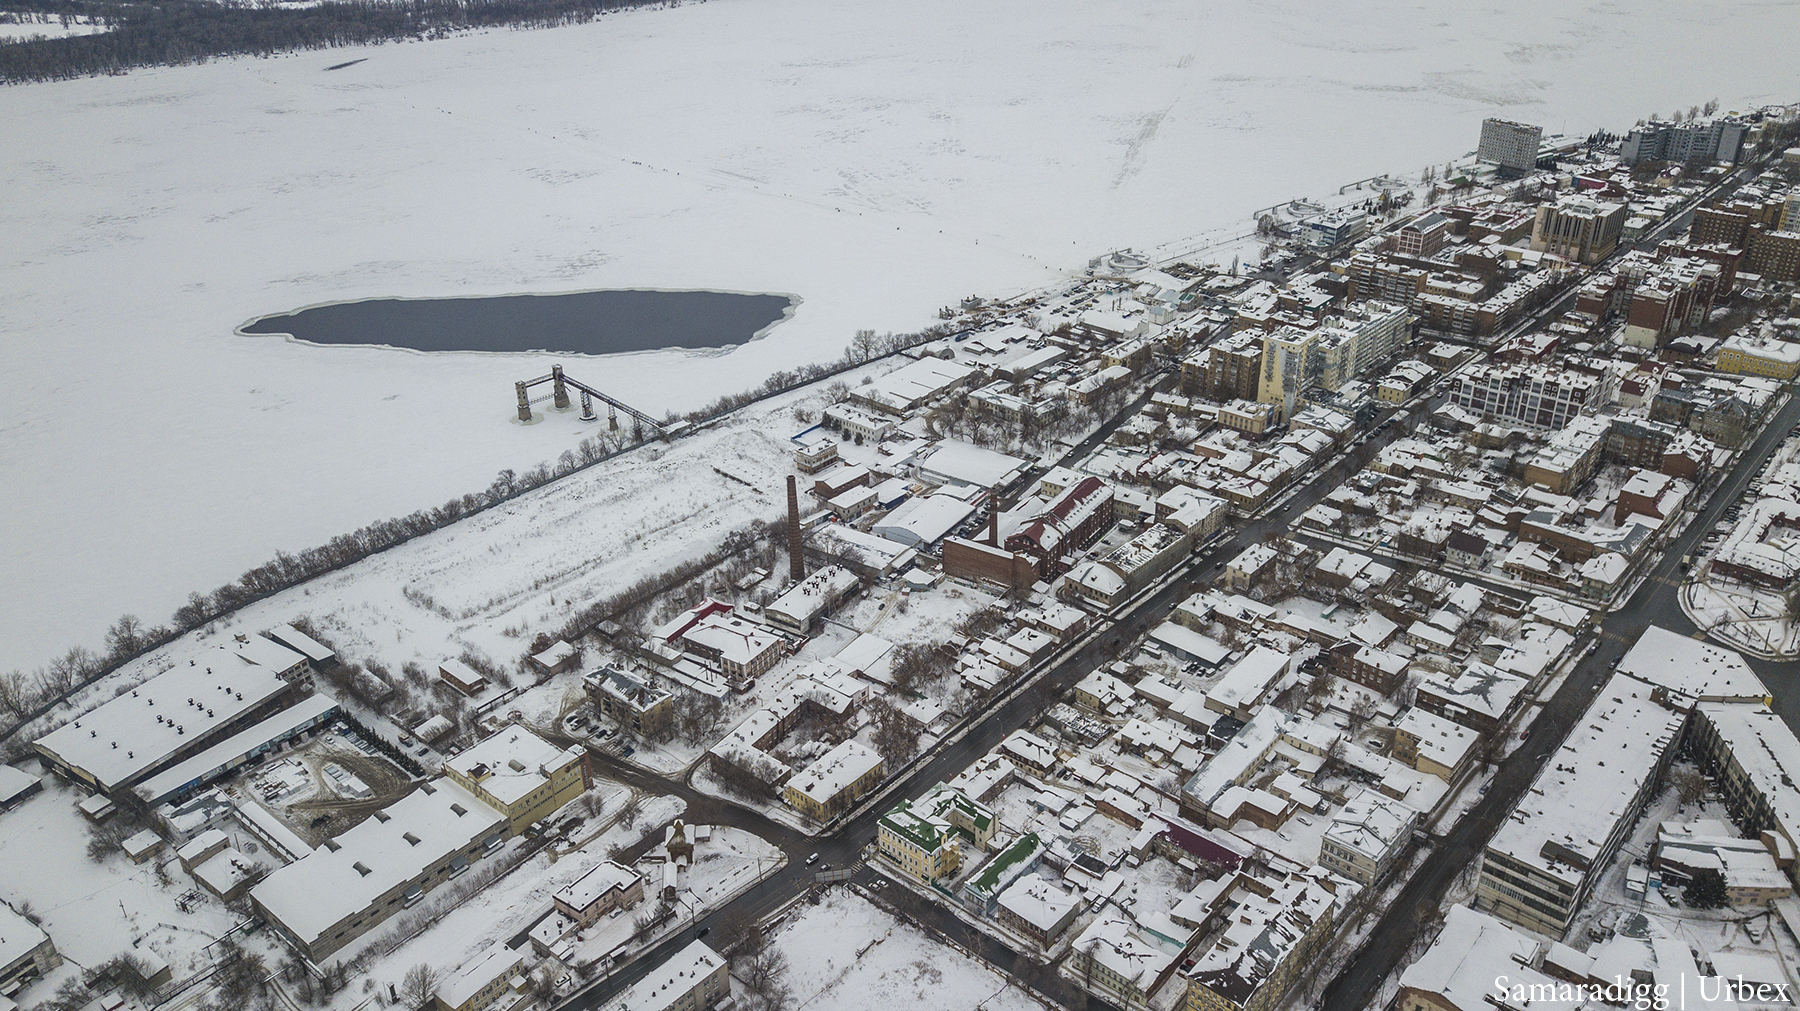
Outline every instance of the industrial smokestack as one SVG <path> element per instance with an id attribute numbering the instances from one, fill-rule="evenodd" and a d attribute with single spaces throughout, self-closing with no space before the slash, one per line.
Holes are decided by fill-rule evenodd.
<path id="1" fill-rule="evenodd" d="M 804 578 L 804 567 L 798 494 L 796 477 L 790 474 L 787 479 L 788 511 L 788 548 L 790 556 L 790 576 L 792 581 L 797 583 Z"/>
<path id="2" fill-rule="evenodd" d="M 990 490 L 990 510 L 989 537 L 990 545 L 997 548 L 1001 545 L 998 536 L 998 517 L 999 507 L 998 488 Z"/>

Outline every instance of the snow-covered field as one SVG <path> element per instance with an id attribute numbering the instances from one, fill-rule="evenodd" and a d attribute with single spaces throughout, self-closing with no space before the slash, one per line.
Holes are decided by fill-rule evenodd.
<path id="1" fill-rule="evenodd" d="M 511 383 L 545 372 L 552 355 L 414 354 L 377 348 L 320 348 L 231 333 L 251 316 L 336 299 L 650 286 L 793 292 L 805 299 L 796 316 L 753 345 L 725 352 L 655 352 L 567 363 L 572 373 L 650 411 L 691 408 L 785 366 L 835 355 L 856 328 L 913 330 L 966 293 L 1004 294 L 1049 281 L 1118 245 L 1174 252 L 1241 233 L 1256 208 L 1383 172 L 1410 173 L 1469 151 L 1483 115 L 1503 115 L 1578 134 L 1719 97 L 1728 108 L 1793 96 L 1789 45 L 1800 19 L 1794 5 L 1660 1 L 1585 7 L 1487 2 L 1442 9 L 1386 0 L 1338 5 L 1147 0 L 1098 7 L 1070 2 L 843 6 L 816 0 L 712 0 L 547 31 L 492 31 L 427 43 L 238 60 L 7 89 L 0 101 L 1 334 L 0 472 L 13 492 L 0 539 L 0 582 L 9 592 L 0 668 L 32 667 L 129 610 L 159 622 L 194 589 L 209 590 L 269 556 L 484 486 L 496 470 L 553 459 L 581 436 L 574 424 L 514 425 Z"/>
<path id="2" fill-rule="evenodd" d="M 175 979 L 182 979 L 211 964 L 208 945 L 236 925 L 239 919 L 212 896 L 203 894 L 187 912 L 176 905 L 182 895 L 199 888 L 168 852 L 145 864 L 135 864 L 116 849 L 101 863 L 88 859 L 88 825 L 75 806 L 87 795 L 45 775 L 44 791 L 0 818 L 0 897 L 17 907 L 27 902 L 70 966 L 93 968 L 116 956 L 145 946 L 169 963 Z M 51 980 L 37 984 L 26 995 L 32 999 L 48 998 L 62 972 Z M 273 953 L 264 936 L 247 942 L 260 953 Z M 156 874 L 156 864 L 165 863 L 169 876 L 166 884 Z"/>
<path id="3" fill-rule="evenodd" d="M 881 1011 L 925 1007 L 982 1008 L 988 1011 L 1041 1011 L 1042 1006 L 987 966 L 924 935 L 845 888 L 831 888 L 817 907 L 801 905 L 798 917 L 779 928 L 773 939 L 787 957 L 790 969 L 785 983 L 792 989 L 795 1005 L 813 1011 Z"/>

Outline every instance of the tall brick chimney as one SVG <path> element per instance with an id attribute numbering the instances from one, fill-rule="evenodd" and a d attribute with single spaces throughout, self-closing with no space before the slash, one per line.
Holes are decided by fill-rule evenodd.
<path id="1" fill-rule="evenodd" d="M 790 577 L 793 582 L 800 582 L 804 577 L 804 566 L 798 494 L 796 477 L 790 474 L 787 479 L 788 515 L 788 549 L 790 556 Z"/>
<path id="2" fill-rule="evenodd" d="M 998 488 L 990 489 L 990 510 L 989 537 L 990 545 L 998 548 L 1000 544 L 998 533 L 998 519 L 999 507 Z"/>

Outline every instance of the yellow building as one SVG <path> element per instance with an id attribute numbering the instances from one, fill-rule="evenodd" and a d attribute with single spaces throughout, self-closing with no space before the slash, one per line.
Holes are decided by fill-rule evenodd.
<path id="1" fill-rule="evenodd" d="M 1794 379 L 1800 372 L 1800 343 L 1783 341 L 1761 334 L 1740 334 L 1727 339 L 1721 346 L 1715 362 L 1715 369 L 1720 372 L 1773 378 L 1785 381 Z"/>
<path id="2" fill-rule="evenodd" d="M 521 952 L 497 942 L 488 951 L 453 971 L 436 989 L 433 1003 L 434 1011 L 477 1011 L 494 1006 L 504 1009 L 513 1007 L 524 994 L 523 977 L 526 970 Z"/>
<path id="3" fill-rule="evenodd" d="M 963 864 L 962 844 L 966 840 L 984 849 L 990 846 L 997 822 L 991 810 L 971 799 L 960 790 L 940 783 L 917 801 L 903 801 L 879 820 L 877 841 L 879 853 L 892 864 L 916 880 L 926 883 L 950 877 Z"/>
<path id="4" fill-rule="evenodd" d="M 884 778 L 884 763 L 877 753 L 856 741 L 848 740 L 834 748 L 808 768 L 797 774 L 785 785 L 784 798 L 791 807 L 818 821 L 827 821 L 847 808 Z"/>
<path id="5" fill-rule="evenodd" d="M 592 776 L 586 752 L 575 745 L 561 751 L 523 726 L 511 725 L 444 763 L 442 774 L 506 816 L 513 836 L 548 817 L 592 786 Z"/>

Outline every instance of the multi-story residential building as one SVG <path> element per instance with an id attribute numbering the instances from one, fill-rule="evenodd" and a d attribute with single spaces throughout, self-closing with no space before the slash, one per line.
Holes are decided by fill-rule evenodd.
<path id="1" fill-rule="evenodd" d="M 1683 163 L 1694 161 L 1737 163 L 1749 128 L 1747 124 L 1733 117 L 1717 117 L 1683 123 L 1656 121 L 1633 129 L 1621 143 L 1620 158 L 1628 166 L 1644 161 L 1665 161 Z"/>
<path id="2" fill-rule="evenodd" d="M 1488 844 L 1483 857 L 1475 902 L 1477 908 L 1555 938 L 1561 938 L 1655 790 L 1683 727 L 1684 717 L 1653 700 L 1651 685 L 1617 674 L 1602 689 L 1581 722 Z"/>
<path id="3" fill-rule="evenodd" d="M 856 740 L 845 740 L 786 783 L 783 796 L 789 806 L 818 821 L 830 821 L 883 779 L 884 765 L 881 756 Z"/>
<path id="4" fill-rule="evenodd" d="M 1696 705 L 1688 744 L 1704 770 L 1710 774 L 1740 832 L 1752 837 L 1763 832 L 1775 832 L 1792 844 L 1800 834 L 1800 766 L 1800 741 L 1768 705 L 1725 702 L 1702 702 Z M 1786 871 L 1792 881 L 1800 870 L 1790 863 Z"/>
<path id="5" fill-rule="evenodd" d="M 1592 200 L 1584 197 L 1566 197 L 1552 204 L 1540 205 L 1533 226 L 1531 249 L 1551 253 L 1571 261 L 1588 264 L 1597 263 L 1611 255 L 1617 247 L 1628 212 L 1627 205 Z"/>
<path id="6" fill-rule="evenodd" d="M 523 726 L 515 724 L 502 729 L 443 763 L 443 775 L 504 815 L 514 836 L 560 809 L 592 786 L 592 775 L 586 750 L 575 744 L 561 750 Z"/>
<path id="7" fill-rule="evenodd" d="M 1626 324 L 1621 335 L 1622 344 L 1653 349 L 1705 320 L 1719 291 L 1722 272 L 1719 264 L 1702 259 L 1679 257 L 1660 262 L 1637 281 L 1625 308 Z"/>
<path id="8" fill-rule="evenodd" d="M 1745 257 L 1745 268 L 1760 275 L 1767 281 L 1789 283 L 1800 279 L 1800 230 L 1796 230 L 1797 226 L 1790 225 L 1786 231 L 1755 230 Z"/>
<path id="9" fill-rule="evenodd" d="M 1008 550 L 1022 552 L 1039 560 L 1039 568 L 1045 579 L 1064 570 L 1064 558 L 1085 548 L 1109 529 L 1114 523 L 1113 491 L 1106 483 L 1090 475 L 1078 481 L 1053 498 L 1041 513 L 1030 520 L 1018 531 L 1005 539 L 1004 545 Z"/>
<path id="10" fill-rule="evenodd" d="M 1451 233 L 1451 221 L 1441 213 L 1430 211 L 1407 222 L 1395 234 L 1395 251 L 1405 256 L 1426 257 L 1434 255 L 1443 247 Z"/>
<path id="11" fill-rule="evenodd" d="M 1451 394 L 1452 402 L 1463 409 L 1540 428 L 1561 429 L 1587 408 L 1597 408 L 1607 401 L 1606 390 L 1608 378 L 1536 365 L 1497 365 L 1484 363 L 1469 367 L 1459 374 L 1457 387 Z"/>
<path id="12" fill-rule="evenodd" d="M 602 714 L 632 732 L 644 736 L 654 736 L 669 724 L 674 715 L 674 697 L 671 692 L 655 686 L 647 676 L 619 671 L 610 666 L 584 675 L 584 688 L 593 706 Z"/>
<path id="13" fill-rule="evenodd" d="M 1427 676 L 1415 687 L 1414 707 L 1474 730 L 1485 738 L 1493 739 L 1504 731 L 1528 697 L 1526 679 L 1499 670 L 1485 663 L 1466 664 L 1458 675 L 1440 674 Z"/>
<path id="14" fill-rule="evenodd" d="M 1409 844 L 1418 819 L 1417 811 L 1399 802 L 1372 792 L 1365 792 L 1347 802 L 1333 818 L 1321 841 L 1320 863 L 1329 870 L 1364 885 L 1376 883 L 1386 875 Z"/>
<path id="15" fill-rule="evenodd" d="M 1037 874 L 1026 874 L 1016 880 L 997 897 L 994 916 L 999 923 L 1015 933 L 1032 940 L 1041 948 L 1049 948 L 1074 920 L 1085 904 L 1082 897 Z"/>
<path id="16" fill-rule="evenodd" d="M 1661 469 L 1666 450 L 1683 430 L 1668 424 L 1650 421 L 1645 417 L 1620 414 L 1609 419 L 1604 454 L 1606 460 L 1631 466 Z"/>
<path id="17" fill-rule="evenodd" d="M 1221 402 L 1237 399 L 1256 399 L 1260 383 L 1263 349 L 1260 333 L 1242 332 L 1227 337 L 1208 347 L 1188 360 L 1195 365 L 1191 373 L 1193 380 L 1191 386 L 1187 380 L 1190 374 L 1188 363 L 1184 363 L 1184 387 L 1191 393 Z"/>
<path id="18" fill-rule="evenodd" d="M 1527 172 L 1535 168 L 1542 137 L 1542 127 L 1494 118 L 1483 120 L 1477 154 L 1477 160 L 1497 165 L 1507 173 L 1516 174 Z"/>
<path id="19" fill-rule="evenodd" d="M 1606 419 L 1590 416 L 1578 416 L 1570 419 L 1566 425 L 1553 433 L 1544 446 L 1526 461 L 1523 476 L 1528 484 L 1540 485 L 1558 494 L 1572 494 L 1591 477 L 1602 458 L 1610 426 Z"/>

